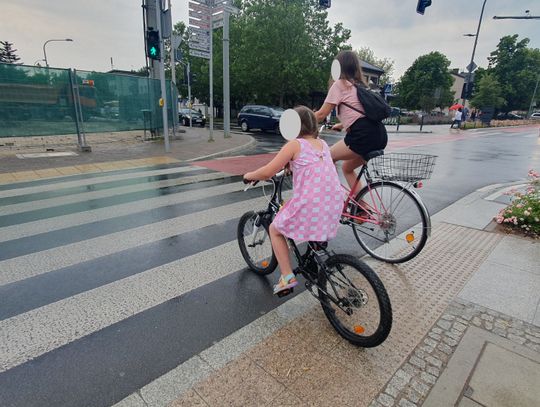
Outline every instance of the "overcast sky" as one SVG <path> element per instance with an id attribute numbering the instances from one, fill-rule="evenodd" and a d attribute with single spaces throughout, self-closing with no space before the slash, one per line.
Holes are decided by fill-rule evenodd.
<path id="1" fill-rule="evenodd" d="M 114 68 L 127 70 L 140 68 L 145 64 L 143 42 L 141 0 L 95 0 L 91 1 L 73 0 L 0 0 L 0 40 L 12 41 L 23 63 L 31 65 L 43 57 L 42 43 L 51 38 L 73 38 L 74 42 L 48 43 L 46 51 L 50 66 L 105 71 L 111 68 L 110 58 L 113 57 Z M 378 58 L 387 57 L 395 61 L 395 80 L 420 56 L 435 50 L 442 52 L 451 60 L 452 66 L 463 71 L 470 61 L 474 38 L 464 37 L 465 32 L 475 34 L 483 0 L 433 0 L 424 17 L 415 12 L 417 0 L 333 0 L 328 16 L 332 23 L 341 22 L 352 31 L 351 44 L 354 48 L 369 46 Z M 487 0 L 486 8 L 477 47 L 475 61 L 480 66 L 487 66 L 487 56 L 495 49 L 500 38 L 505 35 L 519 34 L 520 38 L 527 37 L 531 40 L 530 46 L 540 49 L 540 20 L 494 20 L 492 16 L 523 15 L 528 8 L 532 15 L 540 16 L 540 0 Z M 173 20 L 188 21 L 187 0 L 172 0 Z"/>

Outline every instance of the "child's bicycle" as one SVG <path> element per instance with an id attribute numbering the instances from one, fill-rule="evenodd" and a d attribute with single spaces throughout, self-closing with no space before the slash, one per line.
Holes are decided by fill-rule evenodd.
<path id="1" fill-rule="evenodd" d="M 351 343 L 363 347 L 374 347 L 380 345 L 389 335 L 392 324 L 392 311 L 390 301 L 384 285 L 372 269 L 358 258 L 343 254 L 337 254 L 327 249 L 327 242 L 309 242 L 303 255 L 293 240 L 287 239 L 298 264 L 293 273 L 303 275 L 306 281 L 305 285 L 309 292 L 319 300 L 326 316 L 337 332 Z M 237 231 L 238 241 L 242 255 L 251 270 L 260 275 L 272 274 L 278 264 L 272 248 L 268 231 L 270 225 L 282 203 L 282 186 L 286 177 L 283 170 L 269 181 L 274 186 L 267 209 L 258 212 L 248 211 L 240 219 Z M 281 297 L 293 292 L 294 288 L 277 294 Z"/>
<path id="2" fill-rule="evenodd" d="M 390 263 L 401 263 L 409 260 L 418 255 L 423 248 L 431 231 L 431 224 L 429 212 L 414 189 L 422 186 L 422 180 L 429 179 L 434 169 L 436 156 L 423 154 L 397 153 L 384 154 L 384 150 L 375 150 L 365 157 L 369 164 L 364 165 L 358 174 L 353 192 L 362 176 L 366 179 L 365 186 L 355 195 L 346 188 L 347 196 L 345 200 L 341 223 L 352 227 L 356 239 L 362 248 L 372 257 Z M 373 170 L 371 174 L 368 166 Z"/>

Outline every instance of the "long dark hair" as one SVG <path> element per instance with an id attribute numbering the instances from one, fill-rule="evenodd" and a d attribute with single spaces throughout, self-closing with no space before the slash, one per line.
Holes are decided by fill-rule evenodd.
<path id="1" fill-rule="evenodd" d="M 357 84 L 362 84 L 365 86 L 367 86 L 362 70 L 360 61 L 357 55 L 354 51 L 348 50 L 341 50 L 336 57 L 339 62 L 341 66 L 341 74 L 340 79 L 344 79 Z"/>
<path id="2" fill-rule="evenodd" d="M 313 111 L 305 106 L 301 105 L 294 108 L 300 117 L 301 121 L 301 129 L 298 137 L 302 137 L 308 135 L 312 135 L 316 138 L 318 138 L 318 123 Z"/>

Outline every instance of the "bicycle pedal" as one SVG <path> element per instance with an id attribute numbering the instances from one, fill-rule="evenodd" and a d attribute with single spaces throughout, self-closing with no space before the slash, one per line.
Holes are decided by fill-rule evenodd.
<path id="1" fill-rule="evenodd" d="M 294 288 L 289 288 L 291 289 L 287 289 L 279 292 L 278 291 L 277 296 L 280 298 L 288 295 L 294 292 Z"/>

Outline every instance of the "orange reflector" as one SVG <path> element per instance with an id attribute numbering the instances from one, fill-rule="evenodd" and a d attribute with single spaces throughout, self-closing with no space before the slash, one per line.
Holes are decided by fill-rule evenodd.
<path id="1" fill-rule="evenodd" d="M 358 334 L 361 334 L 365 332 L 365 331 L 364 327 L 359 325 L 355 325 L 354 328 L 354 332 Z"/>
<path id="2" fill-rule="evenodd" d="M 406 234 L 406 240 L 408 243 L 412 243 L 414 240 L 414 234 L 413 232 Z"/>
<path id="3" fill-rule="evenodd" d="M 268 261 L 264 260 L 264 262 L 263 260 L 261 264 L 264 268 L 268 267 L 269 263 Z"/>

